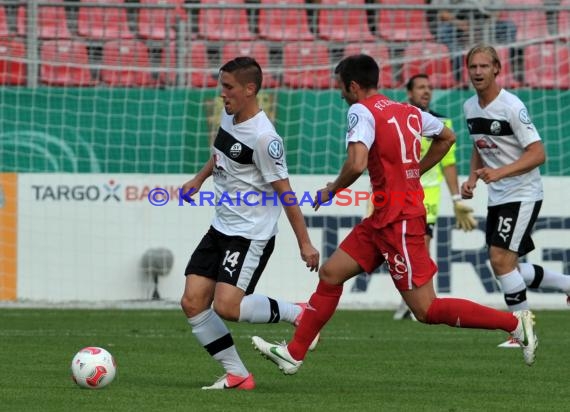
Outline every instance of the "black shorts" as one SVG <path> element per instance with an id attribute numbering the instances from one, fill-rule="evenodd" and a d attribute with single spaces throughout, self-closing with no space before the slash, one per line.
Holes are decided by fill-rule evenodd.
<path id="1" fill-rule="evenodd" d="M 519 256 L 524 256 L 535 248 L 531 235 L 532 230 L 538 216 L 541 207 L 542 201 L 532 201 L 528 202 L 515 202 L 494 206 L 488 207 L 488 212 L 486 226 L 486 242 L 488 246 L 494 246 L 517 252 Z"/>
<path id="2" fill-rule="evenodd" d="M 257 283 L 274 249 L 275 241 L 275 236 L 267 240 L 253 240 L 238 236 L 228 236 L 211 227 L 192 254 L 185 271 L 185 275 L 193 274 L 207 277 L 219 282 L 227 283 L 242 289 L 247 294 L 253 293 Z"/>

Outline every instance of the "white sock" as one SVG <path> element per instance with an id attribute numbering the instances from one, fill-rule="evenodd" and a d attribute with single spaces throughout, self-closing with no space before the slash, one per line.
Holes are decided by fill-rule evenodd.
<path id="1" fill-rule="evenodd" d="M 529 309 L 529 306 L 526 297 L 526 285 L 518 269 L 514 269 L 514 270 L 506 274 L 496 277 L 501 286 L 501 288 L 504 294 L 505 301 L 510 311 L 524 310 Z"/>
<path id="2" fill-rule="evenodd" d="M 570 293 L 570 276 L 561 273 L 555 272 L 541 266 L 528 263 L 519 263 L 519 270 L 528 288 L 533 289 L 540 288 L 556 290 L 566 293 Z"/>
<path id="3" fill-rule="evenodd" d="M 196 338 L 212 357 L 219 362 L 228 373 L 239 376 L 247 377 L 249 373 L 238 354 L 229 330 L 221 318 L 211 309 L 207 310 L 193 317 L 188 318 L 188 322 L 192 328 L 192 332 Z"/>
<path id="4" fill-rule="evenodd" d="M 255 294 L 244 296 L 241 302 L 240 307 L 240 311 L 239 322 L 260 323 L 276 323 L 283 320 L 292 324 L 301 311 L 301 307 L 296 304 L 284 301 L 273 299 L 263 295 Z"/>

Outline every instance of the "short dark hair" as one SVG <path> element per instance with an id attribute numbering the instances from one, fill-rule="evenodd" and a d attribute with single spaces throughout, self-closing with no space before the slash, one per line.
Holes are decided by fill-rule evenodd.
<path id="1" fill-rule="evenodd" d="M 377 89 L 379 80 L 379 68 L 377 63 L 371 56 L 362 54 L 348 56 L 339 62 L 335 69 L 335 74 L 337 74 L 347 89 L 352 81 L 356 82 L 361 87 L 365 89 Z"/>
<path id="2" fill-rule="evenodd" d="M 263 77 L 262 70 L 259 64 L 254 58 L 247 56 L 239 56 L 227 62 L 220 68 L 219 72 L 235 73 L 236 78 L 241 84 L 254 83 L 256 87 L 256 94 L 261 88 Z"/>
<path id="3" fill-rule="evenodd" d="M 411 77 L 406 84 L 406 88 L 408 91 L 412 91 L 412 88 L 413 90 L 415 80 L 419 78 L 423 78 L 429 80 L 429 76 L 425 73 L 420 73 Z"/>

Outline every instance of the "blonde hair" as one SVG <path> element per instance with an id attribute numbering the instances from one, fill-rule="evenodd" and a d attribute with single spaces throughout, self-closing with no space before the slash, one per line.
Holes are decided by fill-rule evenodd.
<path id="1" fill-rule="evenodd" d="M 499 74 L 501 70 L 502 66 L 497 52 L 495 48 L 489 45 L 485 44 L 478 44 L 469 50 L 466 56 L 466 63 L 468 68 L 472 56 L 478 53 L 484 53 L 490 56 L 492 59 L 493 64 L 498 66 L 499 71 L 495 75 L 495 76 Z"/>

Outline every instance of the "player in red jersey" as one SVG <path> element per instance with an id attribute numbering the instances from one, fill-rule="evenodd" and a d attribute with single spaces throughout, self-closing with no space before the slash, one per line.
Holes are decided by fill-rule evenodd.
<path id="1" fill-rule="evenodd" d="M 347 57 L 340 62 L 335 71 L 339 88 L 348 105 L 347 158 L 336 180 L 317 193 L 315 209 L 340 190 L 351 185 L 368 169 L 373 193 L 375 209 L 372 215 L 356 225 L 347 237 L 319 270 L 319 283 L 290 344 L 271 344 L 258 337 L 252 337 L 253 345 L 286 374 L 294 374 L 301 366 L 312 340 L 333 315 L 341 296 L 344 282 L 363 271 L 372 272 L 380 265 L 385 263 L 398 290 L 418 321 L 429 324 L 446 324 L 454 327 L 504 330 L 517 339 L 523 349 L 525 362 L 530 366 L 534 361 L 537 342 L 533 329 L 533 315 L 528 309 L 512 313 L 503 312 L 463 299 L 436 297 L 432 280 L 438 269 L 430 257 L 424 241 L 426 212 L 423 203 L 423 193 L 420 182 L 420 175 L 438 163 L 456 140 L 454 133 L 435 117 L 411 105 L 395 102 L 377 92 L 379 69 L 372 57 L 362 54 Z M 434 141 L 425 156 L 420 160 L 421 136 L 434 136 Z"/>

